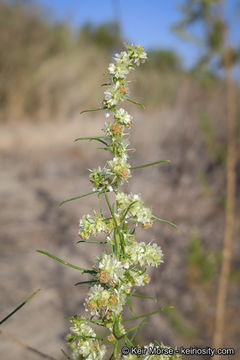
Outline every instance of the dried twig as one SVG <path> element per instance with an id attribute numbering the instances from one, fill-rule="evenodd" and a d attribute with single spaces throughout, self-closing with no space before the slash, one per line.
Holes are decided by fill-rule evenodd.
<path id="1" fill-rule="evenodd" d="M 14 343 L 20 346 L 25 349 L 30 351 L 40 356 L 41 358 L 51 360 L 57 360 L 51 356 L 47 355 L 44 353 L 30 346 L 19 340 L 7 333 L 1 330 L 0 329 L 0 334 L 5 338 Z"/>

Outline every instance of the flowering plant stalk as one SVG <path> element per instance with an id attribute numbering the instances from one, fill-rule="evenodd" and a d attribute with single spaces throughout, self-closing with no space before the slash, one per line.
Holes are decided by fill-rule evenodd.
<path id="1" fill-rule="evenodd" d="M 179 355 L 149 355 L 147 351 L 149 347 L 154 347 L 154 343 L 147 346 L 145 354 L 138 355 L 120 351 L 120 344 L 130 348 L 134 346 L 134 339 L 138 331 L 146 322 L 147 317 L 162 311 L 162 308 L 147 314 L 135 316 L 133 310 L 131 302 L 131 297 L 136 297 L 157 300 L 153 298 L 137 294 L 135 288 L 149 283 L 150 278 L 147 272 L 147 267 L 152 266 L 156 267 L 163 262 L 163 256 L 161 248 L 155 243 L 138 242 L 135 238 L 136 225 L 141 224 L 144 229 L 150 228 L 155 220 L 168 223 L 176 228 L 176 225 L 153 215 L 151 209 L 147 207 L 139 194 L 126 194 L 118 189 L 130 179 L 132 170 L 139 168 L 158 164 L 167 160 L 162 160 L 139 166 L 130 166 L 129 161 L 129 143 L 126 131 L 131 127 L 133 117 L 123 108 L 118 105 L 125 100 L 141 105 L 129 98 L 128 83 L 126 79 L 128 73 L 147 59 L 147 54 L 141 46 L 127 45 L 126 50 L 114 56 L 114 62 L 109 65 L 108 72 L 110 83 L 104 94 L 105 96 L 101 108 L 91 109 L 82 112 L 105 110 L 107 120 L 103 128 L 103 136 L 99 136 L 75 139 L 76 141 L 85 140 L 96 140 L 103 144 L 103 149 L 108 151 L 113 155 L 112 159 L 107 161 L 106 166 L 90 170 L 90 181 L 93 186 L 93 191 L 64 201 L 60 204 L 96 193 L 99 200 L 99 211 L 85 215 L 80 220 L 79 235 L 81 239 L 79 242 L 107 244 L 105 250 L 96 262 L 91 270 L 84 269 L 66 262 L 48 253 L 38 250 L 43 254 L 90 275 L 90 280 L 79 282 L 77 286 L 87 282 L 90 287 L 84 305 L 89 317 L 80 315 L 69 318 L 72 324 L 71 333 L 66 337 L 72 351 L 71 357 L 64 353 L 68 359 L 77 360 L 100 360 L 106 358 L 106 344 L 113 349 L 110 358 L 114 360 L 121 359 L 131 360 L 141 358 L 146 360 L 150 359 L 167 360 L 179 359 Z M 98 336 L 91 324 L 107 329 L 106 337 Z M 125 303 L 129 306 L 132 316 L 124 320 L 122 314 Z M 88 240 L 101 232 L 107 236 L 105 241 Z M 131 328 L 125 328 L 126 323 L 139 319 L 141 323 Z M 102 199 L 106 201 L 109 211 L 107 215 L 103 212 L 101 203 Z M 116 197 L 113 205 L 109 198 L 109 193 L 113 193 Z M 163 349 L 168 348 L 156 342 L 159 347 Z M 113 117 L 112 123 L 108 120 Z"/>

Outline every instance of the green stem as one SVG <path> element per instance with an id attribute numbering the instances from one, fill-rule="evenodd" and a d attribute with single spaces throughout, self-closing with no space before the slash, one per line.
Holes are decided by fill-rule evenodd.
<path id="1" fill-rule="evenodd" d="M 119 236 L 119 240 L 121 240 L 121 237 L 119 228 L 115 217 L 114 212 L 112 208 L 108 197 L 106 191 L 103 193 L 105 194 L 105 198 L 111 214 L 114 222 L 115 227 L 117 230 L 117 232 Z M 116 233 L 114 237 L 115 241 L 115 246 L 116 256 L 119 252 L 119 242 L 116 236 Z"/>
<path id="2" fill-rule="evenodd" d="M 116 360 L 117 358 L 118 345 L 118 341 L 117 339 L 114 345 L 113 356 L 113 360 Z"/>

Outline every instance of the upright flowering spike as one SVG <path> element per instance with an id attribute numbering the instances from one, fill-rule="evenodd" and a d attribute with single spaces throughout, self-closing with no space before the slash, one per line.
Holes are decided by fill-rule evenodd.
<path id="1" fill-rule="evenodd" d="M 127 359 L 131 360 L 141 358 L 146 360 L 156 358 L 151 355 L 137 355 L 133 354 L 125 355 L 118 351 L 118 342 L 124 340 L 125 344 L 129 344 L 128 333 L 137 328 L 126 330 L 123 325 L 122 312 L 127 302 L 132 312 L 130 299 L 135 293 L 135 288 L 149 283 L 150 279 L 146 269 L 150 266 L 158 267 L 163 261 L 162 249 L 156 244 L 138 242 L 135 238 L 135 229 L 139 222 L 145 230 L 153 225 L 153 219 L 152 210 L 145 205 L 139 194 L 128 194 L 119 191 L 119 187 L 129 180 L 132 176 L 129 161 L 129 141 L 125 132 L 126 128 L 130 128 L 134 118 L 124 109 L 118 105 L 129 97 L 129 91 L 126 78 L 128 73 L 147 59 L 147 54 L 140 45 L 127 45 L 126 50 L 115 55 L 114 60 L 108 67 L 108 72 L 111 84 L 104 93 L 103 106 L 106 111 L 106 119 L 113 118 L 112 122 L 105 122 L 102 130 L 104 136 L 97 139 L 104 139 L 105 150 L 109 151 L 112 155 L 112 159 L 108 160 L 105 165 L 92 170 L 89 177 L 93 187 L 93 191 L 98 193 L 100 211 L 85 215 L 80 219 L 79 228 L 79 236 L 86 242 L 92 236 L 96 236 L 102 232 L 107 240 L 99 243 L 107 243 L 105 252 L 97 258 L 92 270 L 85 271 L 92 275 L 87 283 L 91 284 L 84 304 L 85 310 L 90 317 L 74 316 L 71 321 L 73 325 L 70 329 L 71 333 L 67 337 L 72 352 L 71 359 L 76 360 L 100 360 L 105 358 L 106 351 L 105 342 L 113 346 L 111 360 Z M 90 327 L 91 322 L 108 330 L 105 338 L 97 337 L 95 330 Z M 109 210 L 109 214 L 104 214 L 101 205 L 101 197 L 104 194 Z M 108 197 L 108 192 L 114 192 L 116 202 L 112 205 Z M 164 360 L 173 360 L 178 358 L 163 355 Z"/>

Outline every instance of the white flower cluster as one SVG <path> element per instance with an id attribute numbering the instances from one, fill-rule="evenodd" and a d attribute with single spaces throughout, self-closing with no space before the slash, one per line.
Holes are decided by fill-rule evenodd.
<path id="1" fill-rule="evenodd" d="M 112 112 L 114 119 L 114 123 L 105 123 L 103 130 L 107 141 L 106 149 L 115 155 L 113 159 L 107 162 L 106 166 L 91 170 L 90 181 L 92 182 L 94 191 L 115 191 L 128 180 L 131 175 L 129 170 L 130 166 L 128 163 L 128 141 L 124 139 L 124 127 L 130 127 L 132 123 L 132 116 L 127 113 L 127 111 L 122 108 L 118 109 L 117 106 L 120 102 L 126 99 L 128 95 L 128 87 L 126 81 L 126 77 L 130 70 L 134 69 L 134 65 L 139 65 L 145 61 L 147 57 L 146 53 L 140 45 L 134 46 L 129 45 L 126 50 L 115 56 L 115 63 L 111 63 L 108 68 L 111 79 L 111 86 L 104 92 L 105 96 L 103 104 L 107 111 L 106 117 L 109 117 Z"/>
<path id="2" fill-rule="evenodd" d="M 117 207 L 117 209 L 119 216 L 124 216 L 126 220 L 127 218 L 131 219 L 136 221 L 142 223 L 144 227 L 150 227 L 152 224 L 152 214 L 151 209 L 144 206 L 144 203 L 141 199 L 140 195 L 136 194 L 130 194 L 128 195 L 122 192 L 116 195 Z"/>
<path id="3" fill-rule="evenodd" d="M 90 312 L 92 316 L 100 317 L 105 320 L 112 326 L 112 317 L 113 313 L 118 316 L 122 311 L 123 307 L 126 301 L 125 296 L 126 295 L 116 289 L 106 289 L 102 286 L 98 284 L 91 287 L 85 302 L 85 310 Z"/>
<path id="4" fill-rule="evenodd" d="M 132 176 L 129 169 L 130 165 L 122 158 L 118 157 L 114 157 L 113 160 L 109 160 L 104 168 L 99 167 L 91 172 L 90 177 L 90 181 L 94 184 L 93 190 L 104 191 L 116 191 L 120 185 L 127 181 L 127 179 Z"/>
<path id="5" fill-rule="evenodd" d="M 131 115 L 127 113 L 127 111 L 125 109 L 121 108 L 120 109 L 116 109 L 116 111 L 114 113 L 114 118 L 117 123 L 124 126 L 129 127 L 131 126 L 133 119 Z"/>
<path id="6" fill-rule="evenodd" d="M 112 77 L 112 82 L 121 81 L 122 84 L 124 82 L 123 81 L 131 70 L 134 69 L 134 65 L 140 66 L 140 63 L 144 63 L 147 58 L 147 55 L 143 48 L 139 45 L 133 46 L 128 45 L 126 51 L 122 51 L 120 54 L 116 54 L 114 58 L 115 62 L 116 63 L 111 63 L 108 68 L 109 73 Z"/>
<path id="7" fill-rule="evenodd" d="M 97 267 L 100 272 L 100 276 L 106 274 L 108 281 L 101 281 L 101 277 L 99 282 L 104 282 L 109 283 L 110 286 L 114 286 L 118 284 L 123 278 L 125 270 L 124 271 L 125 266 L 124 263 L 123 263 L 116 258 L 115 254 L 103 254 L 100 258 Z"/>
<path id="8" fill-rule="evenodd" d="M 95 236 L 97 233 L 101 233 L 102 232 L 107 233 L 111 231 L 113 227 L 112 222 L 105 220 L 101 214 L 94 212 L 94 215 L 84 215 L 82 219 L 80 219 L 79 228 L 79 236 L 83 239 L 88 239 L 91 235 Z"/>
<path id="9" fill-rule="evenodd" d="M 139 263 L 142 266 L 158 266 L 162 261 L 163 263 L 163 256 L 161 248 L 156 244 L 150 245 L 149 243 L 147 246 L 145 242 L 137 243 L 139 242 L 133 242 L 133 243 L 127 246 L 126 246 L 125 250 L 131 261 L 135 263 Z"/>
<path id="10" fill-rule="evenodd" d="M 80 319 L 75 318 L 71 320 L 74 326 L 70 328 L 71 332 L 72 333 L 67 336 L 67 340 L 70 344 L 71 349 L 73 350 L 72 355 L 72 359 L 75 360 L 83 359 L 88 360 L 102 360 L 106 352 L 106 348 L 105 345 L 100 345 L 98 340 L 96 339 L 96 335 L 93 329 L 88 325 Z"/>
<path id="11" fill-rule="evenodd" d="M 122 126 L 118 123 L 107 123 L 105 122 L 103 129 L 104 132 L 106 136 L 106 138 L 110 139 L 110 142 L 108 144 L 108 150 L 115 155 L 116 158 L 121 158 L 126 164 L 129 157 L 128 156 L 128 151 L 129 140 L 122 137 L 126 135 L 123 131 L 124 126 Z M 129 167 L 128 163 L 126 165 Z"/>
<path id="12" fill-rule="evenodd" d="M 116 106 L 120 102 L 125 100 L 127 96 L 128 92 L 127 86 L 120 83 L 122 82 L 118 80 L 118 81 L 107 90 L 103 93 L 105 94 L 104 105 L 109 109 L 110 109 Z"/>

